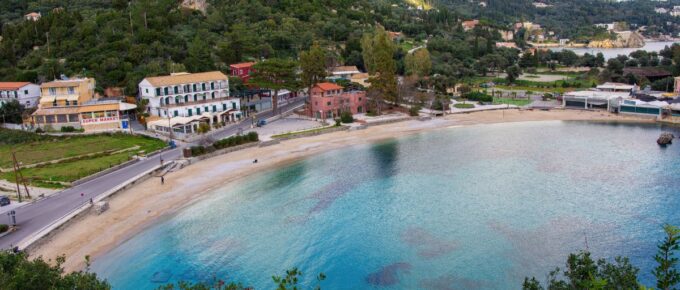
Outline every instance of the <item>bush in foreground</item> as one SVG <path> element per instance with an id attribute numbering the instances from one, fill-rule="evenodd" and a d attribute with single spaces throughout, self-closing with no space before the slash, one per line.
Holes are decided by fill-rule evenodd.
<path id="1" fill-rule="evenodd" d="M 413 117 L 419 116 L 419 112 L 421 109 L 421 107 L 419 106 L 414 105 L 409 108 L 409 115 Z"/>
<path id="2" fill-rule="evenodd" d="M 9 226 L 6 224 L 0 224 L 0 233 L 3 233 L 9 230 Z"/>
<path id="3" fill-rule="evenodd" d="M 353 117 L 351 113 L 346 111 L 341 113 L 341 117 L 340 119 L 342 123 L 353 123 L 354 121 Z"/>
<path id="4" fill-rule="evenodd" d="M 209 153 L 213 152 L 216 150 L 227 148 L 244 144 L 259 141 L 259 135 L 255 132 L 250 132 L 244 135 L 237 135 L 222 139 L 215 142 L 211 145 L 207 146 L 193 146 L 189 149 L 191 149 L 192 156 L 198 156 Z"/>
<path id="5" fill-rule="evenodd" d="M 25 290 L 62 289 L 85 290 L 96 290 L 111 289 L 110 285 L 104 280 L 100 280 L 95 273 L 88 272 L 89 266 L 89 258 L 86 256 L 86 271 L 82 271 L 65 274 L 61 266 L 65 260 L 63 256 L 56 259 L 56 265 L 51 265 L 46 261 L 39 257 L 33 260 L 29 260 L 27 255 L 23 253 L 14 254 L 7 251 L 0 251 L 0 289 L 7 290 Z"/>

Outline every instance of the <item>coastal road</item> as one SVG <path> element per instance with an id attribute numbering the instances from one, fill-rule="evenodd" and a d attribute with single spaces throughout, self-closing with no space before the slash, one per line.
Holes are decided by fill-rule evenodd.
<path id="1" fill-rule="evenodd" d="M 0 249 L 10 249 L 17 244 L 70 213 L 84 204 L 89 202 L 90 198 L 94 198 L 106 192 L 112 188 L 138 175 L 150 170 L 160 164 L 161 158 L 166 161 L 176 160 L 181 157 L 182 148 L 189 145 L 183 145 L 139 161 L 128 166 L 59 192 L 48 197 L 19 207 L 15 209 L 18 230 L 10 234 L 0 238 Z M 217 140 L 249 129 L 251 125 L 251 120 L 247 119 L 239 123 L 215 132 L 212 137 Z M 282 113 L 300 106 L 305 103 L 302 97 L 280 106 Z M 257 114 L 257 119 L 266 119 L 273 116 L 273 112 L 268 111 Z M 0 223 L 9 223 L 9 216 L 3 214 L 0 219 L 5 219 Z"/>

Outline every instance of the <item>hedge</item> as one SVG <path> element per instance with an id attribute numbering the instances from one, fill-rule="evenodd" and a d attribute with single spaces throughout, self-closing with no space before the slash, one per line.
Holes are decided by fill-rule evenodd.
<path id="1" fill-rule="evenodd" d="M 490 95 L 484 93 L 478 92 L 470 92 L 462 96 L 465 98 L 472 101 L 485 102 L 493 102 L 493 97 Z"/>
<path id="2" fill-rule="evenodd" d="M 0 224 L 0 233 L 3 233 L 9 230 L 9 226 L 5 224 Z"/>
<path id="3" fill-rule="evenodd" d="M 211 153 L 217 150 L 236 146 L 248 143 L 255 142 L 259 141 L 259 135 L 255 132 L 250 132 L 245 135 L 237 135 L 222 139 L 215 142 L 211 145 L 205 147 L 203 146 L 194 146 L 190 147 L 192 156 L 199 156 L 204 154 Z"/>

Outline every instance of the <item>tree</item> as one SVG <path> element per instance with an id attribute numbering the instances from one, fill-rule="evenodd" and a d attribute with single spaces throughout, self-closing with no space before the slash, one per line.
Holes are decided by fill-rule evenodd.
<path id="1" fill-rule="evenodd" d="M 663 240 L 659 242 L 657 255 L 654 258 L 659 265 L 652 271 L 657 280 L 657 288 L 665 290 L 672 289 L 680 282 L 680 273 L 675 269 L 678 262 L 678 258 L 674 256 L 680 245 L 678 240 L 680 236 L 680 228 L 668 224 L 663 227 L 666 236 Z"/>
<path id="2" fill-rule="evenodd" d="M 381 27 L 377 27 L 374 32 L 365 34 L 361 41 L 364 63 L 371 77 L 367 80 L 371 83 L 369 94 L 374 101 L 378 115 L 380 113 L 383 100 L 386 100 L 398 103 L 397 95 L 396 64 L 394 59 L 395 47 L 388 33 Z"/>
<path id="3" fill-rule="evenodd" d="M 56 265 L 51 265 L 40 257 L 30 261 L 25 253 L 19 253 L 15 254 L 7 251 L 0 251 L 0 288 L 10 290 L 72 289 L 77 290 L 90 290 L 111 289 L 110 285 L 105 281 L 100 280 L 95 273 L 89 273 L 89 257 L 86 256 L 86 267 L 85 271 L 74 272 L 65 274 L 62 266 L 65 260 L 63 256 L 56 258 Z"/>
<path id="4" fill-rule="evenodd" d="M 301 82 L 302 85 L 308 88 L 308 93 L 311 93 L 311 88 L 317 83 L 321 82 L 326 78 L 327 74 L 325 63 L 326 59 L 326 52 L 316 43 L 307 51 L 305 51 L 300 54 Z"/>
<path id="5" fill-rule="evenodd" d="M 171 283 L 158 288 L 164 290 L 174 290 L 176 285 L 179 290 L 209 290 L 213 289 L 218 290 L 245 290 L 253 288 L 243 286 L 242 284 L 233 282 L 226 282 L 222 280 L 216 280 L 211 283 L 198 283 L 194 284 L 186 282 L 180 282 L 175 285 Z M 272 276 L 272 280 L 276 285 L 276 290 L 293 290 L 304 289 L 299 285 L 300 281 L 300 277 L 304 274 L 296 268 L 286 271 L 286 275 L 282 277 L 280 276 Z M 320 283 L 326 279 L 325 274 L 321 273 L 315 277 L 317 284 L 312 289 L 317 290 L 321 290 Z"/>
<path id="6" fill-rule="evenodd" d="M 508 82 L 509 83 L 514 83 L 514 81 L 518 78 L 521 73 L 521 69 L 517 65 L 513 65 L 506 68 L 506 79 Z"/>
<path id="7" fill-rule="evenodd" d="M 428 76 L 432 68 L 432 63 L 429 51 L 425 48 L 421 48 L 410 54 L 407 54 L 405 59 L 406 71 L 406 75 L 416 75 L 420 77 Z"/>
<path id="8" fill-rule="evenodd" d="M 547 289 L 555 290 L 588 289 L 639 289 L 640 285 L 637 280 L 638 269 L 632 266 L 626 258 L 617 257 L 614 264 L 601 259 L 596 262 L 591 258 L 589 252 L 584 251 L 576 254 L 570 254 L 567 260 L 567 269 L 563 272 L 558 268 L 550 272 L 548 279 Z M 527 290 L 540 290 L 544 289 L 535 278 L 525 278 L 522 289 Z"/>
<path id="9" fill-rule="evenodd" d="M 24 110 L 23 106 L 21 106 L 19 102 L 15 100 L 0 105 L 0 123 L 7 123 L 22 124 L 22 115 Z"/>
<path id="10" fill-rule="evenodd" d="M 297 63 L 290 60 L 274 58 L 259 62 L 253 66 L 254 71 L 249 79 L 249 83 L 261 88 L 266 88 L 274 91 L 271 97 L 272 105 L 272 110 L 274 114 L 278 114 L 278 94 L 280 90 L 287 89 L 293 91 L 297 90 L 299 88 L 299 84 L 296 73 Z"/>
<path id="11" fill-rule="evenodd" d="M 205 39 L 205 38 L 200 35 L 196 35 L 193 40 L 189 45 L 188 50 L 188 56 L 184 62 L 185 66 L 192 72 L 199 72 L 208 71 L 214 69 L 214 63 L 212 59 L 209 45 Z"/>

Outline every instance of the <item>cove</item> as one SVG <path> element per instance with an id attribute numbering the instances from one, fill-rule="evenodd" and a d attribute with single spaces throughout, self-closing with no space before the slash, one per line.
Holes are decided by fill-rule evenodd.
<path id="1" fill-rule="evenodd" d="M 543 279 L 555 266 L 563 266 L 568 253 L 588 248 L 597 257 L 627 256 L 640 270 L 640 280 L 653 287 L 651 272 L 656 243 L 662 236 L 661 225 L 665 223 L 680 225 L 680 143 L 662 148 L 655 143 L 660 132 L 675 130 L 654 125 L 549 121 L 471 126 L 433 131 L 387 141 L 328 152 L 249 177 L 240 182 L 219 188 L 182 210 L 152 225 L 94 261 L 92 270 L 107 279 L 115 289 L 153 289 L 163 284 L 179 281 L 209 281 L 215 278 L 237 281 L 260 290 L 274 288 L 270 277 L 294 266 L 305 272 L 304 283 L 312 283 L 314 275 L 322 271 L 329 277 L 321 284 L 323 289 L 518 289 L 526 275 Z"/>

